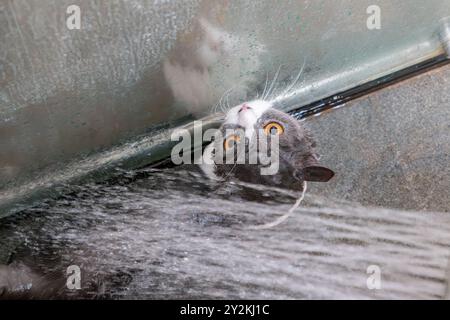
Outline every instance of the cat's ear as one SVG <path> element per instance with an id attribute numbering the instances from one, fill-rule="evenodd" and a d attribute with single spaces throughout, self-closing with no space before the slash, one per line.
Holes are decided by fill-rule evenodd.
<path id="1" fill-rule="evenodd" d="M 305 167 L 302 171 L 304 180 L 306 181 L 319 182 L 326 182 L 330 180 L 334 175 L 335 174 L 332 170 L 325 167 L 319 166 L 307 166 L 309 167 Z"/>

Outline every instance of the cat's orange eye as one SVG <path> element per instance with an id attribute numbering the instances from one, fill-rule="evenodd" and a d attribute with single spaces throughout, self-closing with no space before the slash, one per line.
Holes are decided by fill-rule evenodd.
<path id="1" fill-rule="evenodd" d="M 271 122 L 264 126 L 264 131 L 266 135 L 281 135 L 283 132 L 284 134 L 284 129 L 282 125 L 276 122 Z"/>
<path id="2" fill-rule="evenodd" d="M 236 135 L 232 135 L 230 136 L 224 140 L 224 149 L 227 150 L 231 149 L 232 148 L 238 143 L 240 142 L 240 136 Z"/>

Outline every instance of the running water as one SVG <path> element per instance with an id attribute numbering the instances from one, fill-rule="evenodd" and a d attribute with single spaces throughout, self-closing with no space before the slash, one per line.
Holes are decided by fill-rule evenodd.
<path id="1" fill-rule="evenodd" d="M 328 298 L 440 298 L 445 296 L 447 285 L 447 267 L 450 239 L 450 226 L 448 214 L 442 213 L 405 211 L 363 207 L 355 204 L 317 196 L 308 192 L 299 208 L 285 221 L 274 228 L 261 230 L 248 230 L 249 226 L 267 223 L 286 213 L 296 200 L 298 194 L 268 188 L 205 180 L 194 171 L 184 166 L 167 169 L 147 169 L 118 172 L 115 178 L 107 183 L 71 187 L 57 200 L 50 200 L 0 221 L 0 258 L 3 264 L 0 268 L 0 293 L 3 297 L 116 298 L 229 298 L 255 299 Z M 81 268 L 82 290 L 66 289 L 66 268 L 75 264 Z M 370 290 L 367 285 L 369 265 L 378 267 L 381 273 L 381 289 Z"/>

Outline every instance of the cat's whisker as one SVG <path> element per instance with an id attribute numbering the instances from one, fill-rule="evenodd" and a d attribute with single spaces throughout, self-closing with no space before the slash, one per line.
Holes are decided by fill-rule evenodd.
<path id="1" fill-rule="evenodd" d="M 267 88 L 268 82 L 268 72 L 266 72 L 266 79 L 264 89 L 262 95 L 262 99 L 264 99 Z"/>
<path id="2" fill-rule="evenodd" d="M 226 113 L 226 112 L 229 108 L 229 103 L 228 98 L 231 91 L 232 93 L 232 89 L 230 90 L 229 91 L 224 98 L 224 99 L 221 110 L 222 110 L 222 112 Z"/>
<path id="3" fill-rule="evenodd" d="M 230 95 L 229 93 L 226 97 L 226 102 L 227 110 L 231 109 L 230 108 L 229 99 L 229 95 Z"/>
<path id="4" fill-rule="evenodd" d="M 259 92 L 260 91 L 256 90 L 256 95 L 255 100 L 259 99 Z"/>
<path id="5" fill-rule="evenodd" d="M 277 80 L 278 80 L 279 75 L 282 67 L 284 65 L 280 65 L 276 73 L 268 90 L 263 100 L 264 100 L 271 95 Z"/>
<path id="6" fill-rule="evenodd" d="M 242 82 L 239 83 L 232 87 L 224 93 L 224 94 L 221 99 L 221 101 L 224 100 L 227 105 L 228 108 L 225 108 L 223 112 L 227 112 L 226 111 L 231 108 L 229 102 L 229 97 L 232 92 L 237 88 L 241 86 L 242 86 Z M 224 98 L 226 99 L 223 99 Z"/>
<path id="7" fill-rule="evenodd" d="M 217 109 L 219 104 L 218 101 L 213 107 L 213 114 L 217 113 Z"/>
<path id="8" fill-rule="evenodd" d="M 300 78 L 301 75 L 304 69 L 306 62 L 306 58 L 303 59 L 303 64 L 299 72 L 294 80 L 291 84 L 281 95 L 281 96 L 285 96 L 285 95 L 289 94 L 290 90 L 295 86 Z"/>
<path id="9" fill-rule="evenodd" d="M 221 112 L 224 112 L 222 104 L 222 101 L 226 94 L 233 90 L 234 87 L 231 87 L 231 88 L 225 91 L 221 96 L 218 102 L 215 107 L 215 112 L 213 113 L 217 113 L 217 109 L 220 109 Z"/>
<path id="10" fill-rule="evenodd" d="M 220 101 L 218 104 L 217 102 L 216 112 L 221 112 L 221 106 Z"/>
<path id="11" fill-rule="evenodd" d="M 216 113 L 217 111 L 217 110 L 220 100 L 216 102 L 212 108 L 213 113 Z"/>
<path id="12" fill-rule="evenodd" d="M 221 98 L 219 102 L 220 108 L 219 108 L 223 113 L 224 111 L 223 100 L 228 92 L 233 89 L 230 89 L 232 88 L 228 89 L 229 90 L 225 91 Z"/>
<path id="13" fill-rule="evenodd" d="M 220 107 L 220 105 L 224 95 L 225 95 L 227 91 L 225 91 L 221 96 L 217 103 L 215 104 L 214 109 L 214 113 L 217 113 L 217 111 Z"/>

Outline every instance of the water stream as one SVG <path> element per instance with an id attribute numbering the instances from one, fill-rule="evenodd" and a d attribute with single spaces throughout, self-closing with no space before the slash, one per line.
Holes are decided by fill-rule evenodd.
<path id="1" fill-rule="evenodd" d="M 3 297 L 48 298 L 241 298 L 253 299 L 332 298 L 439 298 L 445 296 L 447 285 L 446 274 L 450 240 L 450 217 L 444 213 L 406 211 L 364 207 L 357 204 L 307 193 L 305 201 L 287 221 L 269 230 L 249 230 L 248 227 L 268 222 L 289 210 L 298 195 L 286 191 L 226 182 L 213 182 L 206 180 L 189 166 L 172 168 L 120 171 L 108 182 L 72 186 L 58 199 L 45 201 L 34 207 L 0 221 L 0 256 L 3 260 L 0 270 L 0 293 Z M 81 271 L 81 290 L 69 290 L 66 286 L 66 268 L 71 265 L 79 266 Z M 368 266 L 380 268 L 381 289 L 368 289 Z"/>

